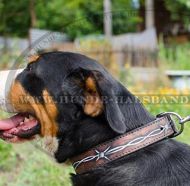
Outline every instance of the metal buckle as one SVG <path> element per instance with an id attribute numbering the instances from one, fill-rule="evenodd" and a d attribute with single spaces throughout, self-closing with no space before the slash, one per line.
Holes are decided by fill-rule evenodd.
<path id="1" fill-rule="evenodd" d="M 184 118 L 183 118 L 178 114 L 174 112 L 165 112 L 158 114 L 157 117 L 168 116 L 170 117 L 170 118 L 173 122 L 176 132 L 177 133 L 174 133 L 171 137 L 171 138 L 175 137 L 179 135 L 183 132 L 184 128 L 184 123 L 188 122 L 189 120 L 190 122 L 190 116 L 188 116 Z M 171 116 L 175 116 L 178 120 L 180 125 L 181 125 L 181 128 L 179 129 L 175 126 L 177 125 L 172 119 Z"/>

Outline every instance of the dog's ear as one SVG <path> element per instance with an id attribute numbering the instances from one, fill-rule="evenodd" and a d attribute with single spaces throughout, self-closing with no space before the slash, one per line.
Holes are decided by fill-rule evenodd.
<path id="1" fill-rule="evenodd" d="M 124 117 L 122 112 L 117 102 L 116 97 L 118 94 L 119 88 L 119 84 L 115 79 L 111 77 L 109 73 L 105 71 L 101 72 L 97 71 L 90 71 L 82 69 L 76 71 L 75 74 L 82 79 L 83 88 L 84 102 L 83 106 L 85 114 L 86 114 L 92 117 L 95 117 L 103 113 L 104 113 L 110 127 L 116 132 L 121 134 L 125 132 L 126 130 L 126 126 Z"/>
<path id="2" fill-rule="evenodd" d="M 99 115 L 103 112 L 103 108 L 104 108 L 103 102 L 99 93 L 97 89 L 96 81 L 94 77 L 91 75 L 86 77 L 84 83 L 84 87 L 83 91 L 85 99 L 84 107 L 84 111 L 86 114 L 92 116 L 90 117 L 95 117 Z"/>

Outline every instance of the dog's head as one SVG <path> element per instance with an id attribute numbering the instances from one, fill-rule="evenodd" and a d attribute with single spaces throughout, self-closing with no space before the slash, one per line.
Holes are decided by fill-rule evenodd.
<path id="1" fill-rule="evenodd" d="M 151 118 L 135 97 L 131 94 L 116 80 L 97 62 L 85 56 L 78 54 L 62 52 L 51 52 L 40 55 L 31 60 L 25 69 L 20 71 L 14 78 L 9 77 L 6 82 L 0 77 L 0 87 L 3 92 L 1 97 L 6 99 L 5 109 L 10 112 L 19 113 L 9 119 L 0 121 L 1 138 L 11 142 L 17 142 L 32 139 L 37 135 L 51 139 L 56 139 L 57 143 L 56 149 L 54 149 L 57 160 L 61 162 L 74 155 L 80 153 L 88 148 L 112 137 L 123 133 L 151 120 Z M 1 72 L 0 76 L 3 75 L 5 81 L 6 72 Z"/>

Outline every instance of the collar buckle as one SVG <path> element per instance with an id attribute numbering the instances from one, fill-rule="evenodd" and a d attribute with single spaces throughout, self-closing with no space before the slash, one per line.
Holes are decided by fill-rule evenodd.
<path id="1" fill-rule="evenodd" d="M 169 120 L 170 120 L 172 125 L 175 132 L 172 136 L 169 137 L 172 138 L 176 137 L 181 134 L 184 130 L 184 125 L 185 123 L 190 121 L 190 116 L 188 116 L 184 118 L 181 117 L 178 113 L 174 112 L 164 112 L 157 115 L 157 117 L 160 117 L 167 116 Z M 177 127 L 177 125 L 180 125 L 180 128 Z M 176 123 L 174 119 L 177 119 L 177 121 Z"/>

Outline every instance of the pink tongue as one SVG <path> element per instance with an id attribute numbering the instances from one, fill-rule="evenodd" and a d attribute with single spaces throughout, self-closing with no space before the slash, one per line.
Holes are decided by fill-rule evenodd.
<path id="1" fill-rule="evenodd" d="M 3 134 L 6 135 L 16 135 L 20 132 L 29 130 L 30 129 L 31 129 L 37 125 L 37 121 L 35 119 L 33 120 L 28 121 L 17 127 L 15 127 L 5 131 Z"/>
<path id="2" fill-rule="evenodd" d="M 17 127 L 20 123 L 21 122 L 23 121 L 24 117 L 25 116 L 21 114 L 17 114 L 17 115 L 11 117 L 7 119 L 1 120 L 0 121 L 0 130 L 7 130 Z"/>

